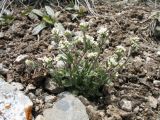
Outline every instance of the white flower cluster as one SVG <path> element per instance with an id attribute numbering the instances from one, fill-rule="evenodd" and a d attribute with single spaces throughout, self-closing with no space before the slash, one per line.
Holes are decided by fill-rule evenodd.
<path id="1" fill-rule="evenodd" d="M 54 60 L 50 57 L 44 56 L 41 60 L 45 63 L 50 63 Z"/>
<path id="2" fill-rule="evenodd" d="M 116 53 L 119 54 L 123 54 L 126 50 L 123 46 L 119 45 L 120 46 L 116 46 Z"/>
<path id="3" fill-rule="evenodd" d="M 54 62 L 55 60 L 56 62 L 62 60 L 62 59 L 66 59 L 66 56 L 63 54 L 59 54 L 54 58 Z"/>
<path id="4" fill-rule="evenodd" d="M 109 44 L 109 40 L 108 37 L 109 33 L 107 28 L 102 26 L 101 26 L 97 32 L 98 36 L 97 40 L 100 45 L 102 45 L 102 48 L 106 46 L 105 45 Z"/>
<path id="5" fill-rule="evenodd" d="M 108 64 L 109 68 L 113 66 L 116 66 L 118 63 L 115 57 L 113 56 L 111 56 L 108 60 Z"/>
<path id="6" fill-rule="evenodd" d="M 61 33 L 59 29 L 55 28 L 54 27 L 51 31 L 52 34 L 55 35 L 61 36 Z"/>
<path id="7" fill-rule="evenodd" d="M 98 56 L 98 52 L 92 52 L 87 54 L 87 58 L 94 58 Z"/>
<path id="8" fill-rule="evenodd" d="M 28 60 L 25 60 L 25 64 L 28 66 L 33 66 L 35 64 L 34 61 L 30 60 L 26 59 Z"/>
<path id="9" fill-rule="evenodd" d="M 100 35 L 103 35 L 108 36 L 108 29 L 104 27 L 100 27 L 98 31 L 96 32 Z"/>
<path id="10" fill-rule="evenodd" d="M 64 36 L 68 38 L 71 38 L 73 34 L 72 31 L 71 31 L 67 29 L 67 30 L 64 31 Z"/>
<path id="11" fill-rule="evenodd" d="M 85 22 L 83 19 L 83 22 L 82 20 L 80 24 L 80 28 L 82 31 L 86 31 L 87 30 L 89 26 L 89 22 Z"/>
<path id="12" fill-rule="evenodd" d="M 72 44 L 67 40 L 62 40 L 59 42 L 58 49 L 60 49 L 60 50 L 71 47 Z"/>
<path id="13" fill-rule="evenodd" d="M 91 45 L 98 46 L 97 40 L 96 42 L 93 37 L 89 35 L 86 35 L 86 38 L 88 42 L 90 42 Z"/>
<path id="14" fill-rule="evenodd" d="M 81 36 L 76 36 L 73 38 L 73 42 L 71 42 L 75 45 L 77 45 L 83 43 L 83 37 Z"/>
<path id="15" fill-rule="evenodd" d="M 55 26 L 51 31 L 52 35 L 58 37 L 56 36 L 60 36 L 60 37 L 64 35 L 64 32 L 65 30 L 62 24 L 58 23 L 55 23 L 54 26 Z"/>
<path id="16" fill-rule="evenodd" d="M 125 54 L 123 53 L 127 50 L 122 46 L 117 46 L 115 52 L 115 54 L 108 59 L 108 62 L 109 68 L 112 67 L 114 67 L 118 65 L 119 66 L 123 65 L 125 63 L 125 59 L 126 59 L 123 55 Z"/>

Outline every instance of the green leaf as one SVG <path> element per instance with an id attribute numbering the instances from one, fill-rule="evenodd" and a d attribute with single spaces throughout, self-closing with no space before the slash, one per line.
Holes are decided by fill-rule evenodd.
<path id="1" fill-rule="evenodd" d="M 33 20 L 38 20 L 38 16 L 35 14 L 31 12 L 31 13 L 28 14 L 28 17 Z"/>
<path id="2" fill-rule="evenodd" d="M 47 14 L 53 18 L 54 18 L 55 14 L 53 10 L 50 6 L 45 6 L 45 7 Z"/>
<path id="3" fill-rule="evenodd" d="M 33 8 L 32 7 L 28 7 L 26 10 L 22 11 L 21 15 L 22 14 L 24 16 L 30 15 L 29 14 L 29 12 L 30 14 Z"/>
<path id="4" fill-rule="evenodd" d="M 3 15 L 0 17 L 0 21 L 1 23 L 0 24 L 4 25 L 12 23 L 14 19 L 14 16 L 12 15 Z"/>
<path id="5" fill-rule="evenodd" d="M 32 12 L 37 15 L 41 17 L 45 16 L 44 15 L 44 13 L 37 9 L 33 9 Z"/>
<path id="6" fill-rule="evenodd" d="M 72 14 L 72 20 L 77 19 L 78 15 L 79 14 Z"/>
<path id="7" fill-rule="evenodd" d="M 32 35 L 36 35 L 40 33 L 39 32 L 43 30 L 46 26 L 45 23 L 41 23 L 35 27 L 32 31 Z"/>
<path id="8" fill-rule="evenodd" d="M 49 16 L 45 15 L 44 17 L 43 15 L 43 19 L 46 23 L 51 24 L 53 25 L 56 21 L 57 20 L 53 19 Z"/>
<path id="9" fill-rule="evenodd" d="M 61 33 L 64 33 L 65 30 L 62 24 L 60 23 L 56 23 L 54 24 L 55 28 L 59 29 Z"/>

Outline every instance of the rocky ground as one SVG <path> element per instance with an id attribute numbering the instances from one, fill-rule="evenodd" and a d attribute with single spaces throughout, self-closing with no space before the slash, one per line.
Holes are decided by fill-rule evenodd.
<path id="1" fill-rule="evenodd" d="M 59 100 L 60 96 L 59 93 L 63 92 L 52 82 L 47 74 L 43 74 L 47 71 L 43 68 L 38 69 L 31 73 L 28 73 L 27 69 L 23 61 L 28 58 L 35 60 L 38 58 L 45 56 L 53 56 L 54 52 L 48 49 L 51 44 L 51 31 L 52 27 L 47 28 L 41 32 L 38 36 L 33 36 L 31 32 L 34 27 L 39 21 L 32 21 L 27 17 L 20 14 L 23 8 L 17 9 L 13 12 L 16 18 L 11 25 L 4 26 L 0 26 L 1 31 L 0 34 L 0 73 L 2 78 L 25 93 L 33 102 L 33 109 L 32 113 L 36 120 L 42 120 L 43 117 L 47 117 L 49 114 L 58 112 L 54 109 L 49 109 L 55 104 L 60 105 L 59 109 L 66 109 L 70 107 L 63 104 L 68 103 L 68 100 L 76 99 L 76 104 L 80 104 L 82 102 L 85 106 L 90 120 L 160 120 L 160 52 L 160 42 L 149 36 L 149 30 L 148 26 L 151 21 L 149 17 L 153 8 L 143 4 L 114 5 L 110 4 L 98 4 L 96 10 L 102 16 L 93 16 L 88 13 L 83 17 L 78 18 L 93 22 L 88 32 L 88 34 L 95 36 L 99 26 L 107 26 L 109 33 L 109 44 L 102 56 L 106 57 L 111 54 L 117 45 L 122 45 L 129 49 L 130 43 L 129 38 L 132 36 L 137 36 L 140 38 L 139 43 L 139 50 L 132 53 L 124 69 L 120 73 L 119 78 L 114 81 L 112 85 L 105 85 L 103 92 L 106 95 L 97 102 L 88 100 L 82 96 L 75 97 L 71 96 Z M 65 27 L 71 30 L 78 30 L 79 20 L 72 20 L 71 13 L 59 7 L 54 6 L 56 11 L 61 11 L 60 17 L 58 19 Z M 58 120 L 66 119 L 66 117 L 62 111 L 61 116 Z M 84 120 L 88 119 L 84 111 L 82 112 L 84 116 Z M 76 108 L 83 110 L 83 106 L 79 105 L 79 107 L 82 106 L 82 108 Z M 73 111 L 67 110 L 67 114 Z M 50 120 L 50 118 L 45 118 L 46 120 Z M 111 15 L 113 17 L 107 17 Z M 79 116 L 80 119 L 82 116 Z"/>

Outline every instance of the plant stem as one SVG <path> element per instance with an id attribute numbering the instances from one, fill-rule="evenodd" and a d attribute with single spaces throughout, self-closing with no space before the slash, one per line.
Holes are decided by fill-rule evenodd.
<path id="1" fill-rule="evenodd" d="M 84 30 L 83 32 L 83 36 L 84 48 L 84 53 L 88 52 L 87 51 L 87 40 L 86 35 Z"/>

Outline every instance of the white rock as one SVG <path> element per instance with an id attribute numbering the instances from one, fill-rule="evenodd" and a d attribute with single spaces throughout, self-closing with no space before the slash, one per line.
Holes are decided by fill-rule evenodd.
<path id="1" fill-rule="evenodd" d="M 38 115 L 35 120 L 45 120 L 43 116 L 42 115 Z"/>
<path id="2" fill-rule="evenodd" d="M 32 108 L 33 104 L 31 100 L 20 91 L 19 91 L 13 86 L 4 81 L 0 78 L 0 110 L 2 114 L 1 113 L 2 120 L 4 119 L 5 120 L 13 120 L 14 117 L 14 120 L 31 120 L 32 118 Z"/>
<path id="3" fill-rule="evenodd" d="M 121 109 L 122 109 L 129 112 L 132 111 L 132 102 L 126 99 L 122 99 L 120 102 Z"/>
<path id="4" fill-rule="evenodd" d="M 152 108 L 157 108 L 158 102 L 159 101 L 152 96 L 149 96 L 148 99 L 149 103 Z"/>
<path id="5" fill-rule="evenodd" d="M 12 82 L 11 85 L 15 86 L 17 90 L 23 90 L 24 88 L 22 84 L 18 82 Z"/>
<path id="6" fill-rule="evenodd" d="M 53 107 L 54 108 L 51 108 L 44 110 L 43 114 L 45 119 L 46 120 L 89 120 L 89 118 L 86 112 L 86 108 L 85 107 L 79 99 L 72 95 L 70 94 L 64 93 L 59 95 L 60 99 L 56 102 L 55 103 Z"/>
<path id="7" fill-rule="evenodd" d="M 26 55 L 20 55 L 16 58 L 15 62 L 18 63 L 20 63 L 25 60 L 30 56 Z"/>

